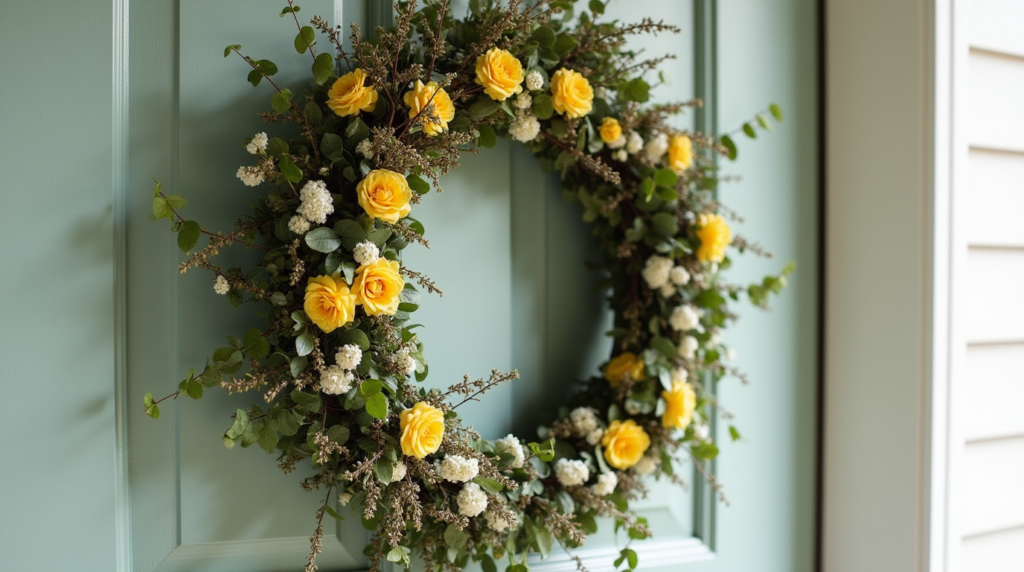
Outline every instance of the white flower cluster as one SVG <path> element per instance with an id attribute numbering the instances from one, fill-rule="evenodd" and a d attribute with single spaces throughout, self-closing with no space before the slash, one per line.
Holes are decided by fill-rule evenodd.
<path id="1" fill-rule="evenodd" d="M 601 428 L 597 428 L 587 433 L 586 438 L 587 443 L 592 446 L 598 445 L 601 441 L 604 435 L 604 430 Z"/>
<path id="2" fill-rule="evenodd" d="M 389 481 L 393 483 L 402 480 L 406 476 L 407 472 L 407 465 L 402 461 L 400 461 L 393 467 L 391 481 Z"/>
<path id="3" fill-rule="evenodd" d="M 470 482 L 465 484 L 463 488 L 459 493 L 456 498 L 460 513 L 466 516 L 474 517 L 482 513 L 487 508 L 487 497 L 478 484 Z"/>
<path id="4" fill-rule="evenodd" d="M 257 186 L 265 181 L 265 176 L 262 170 L 256 166 L 240 166 L 236 174 L 236 175 L 245 185 L 253 187 Z"/>
<path id="5" fill-rule="evenodd" d="M 578 436 L 585 436 L 599 427 L 599 423 L 596 414 L 596 410 L 589 407 L 579 407 L 570 411 L 570 419 L 573 425 L 574 430 Z"/>
<path id="6" fill-rule="evenodd" d="M 620 149 L 626 146 L 627 142 L 627 137 L 623 134 L 616 139 L 611 142 L 607 143 L 607 146 L 611 149 L 615 150 L 616 149 Z"/>
<path id="7" fill-rule="evenodd" d="M 347 491 L 342 493 L 338 497 L 338 504 L 343 507 L 347 505 L 351 501 L 354 496 L 353 493 Z"/>
<path id="8" fill-rule="evenodd" d="M 484 513 L 484 517 L 489 527 L 496 532 L 501 532 L 507 529 L 514 530 L 519 526 L 518 514 L 513 513 L 513 518 L 511 522 L 507 520 L 493 510 L 488 510 Z"/>
<path id="9" fill-rule="evenodd" d="M 375 157 L 372 149 L 372 144 L 370 139 L 365 139 L 356 145 L 356 151 L 366 159 L 371 160 Z"/>
<path id="10" fill-rule="evenodd" d="M 531 95 L 527 92 L 521 92 L 513 103 L 513 106 L 516 108 L 522 110 L 530 109 L 532 105 L 533 101 Z"/>
<path id="11" fill-rule="evenodd" d="M 528 90 L 533 91 L 540 90 L 543 86 L 544 81 L 542 76 L 539 72 L 535 71 L 530 71 L 527 75 L 525 79 L 526 86 Z"/>
<path id="12" fill-rule="evenodd" d="M 268 144 L 268 138 L 266 132 L 261 132 L 256 134 L 246 146 L 246 150 L 251 154 L 255 155 L 266 151 Z"/>
<path id="13" fill-rule="evenodd" d="M 652 290 L 657 290 L 669 283 L 671 271 L 674 269 L 674 263 L 672 259 L 658 255 L 652 255 L 647 260 L 641 274 L 644 279 Z"/>
<path id="14" fill-rule="evenodd" d="M 634 467 L 634 471 L 641 476 L 645 476 L 654 472 L 657 468 L 659 463 L 658 460 L 653 457 L 648 455 L 641 458 L 641 459 Z"/>
<path id="15" fill-rule="evenodd" d="M 531 141 L 539 135 L 540 131 L 540 124 L 536 116 L 528 112 L 520 112 L 514 120 L 509 124 L 509 133 L 516 141 L 525 142 Z"/>
<path id="16" fill-rule="evenodd" d="M 511 434 L 504 438 L 497 440 L 495 444 L 495 449 L 499 454 L 505 452 L 512 454 L 515 458 L 509 467 L 514 468 L 519 468 L 523 467 L 525 460 L 525 452 L 518 438 Z"/>
<path id="17" fill-rule="evenodd" d="M 677 367 L 672 369 L 670 376 L 671 381 L 673 384 L 677 382 L 681 383 L 685 383 L 688 381 L 688 377 L 689 373 L 687 369 L 681 367 Z"/>
<path id="18" fill-rule="evenodd" d="M 644 141 L 642 137 L 636 131 L 631 131 L 626 145 L 626 149 L 629 154 L 637 154 L 643 149 Z"/>
<path id="19" fill-rule="evenodd" d="M 378 247 L 373 243 L 368 241 L 357 243 L 353 251 L 353 256 L 355 261 L 361 266 L 371 264 L 379 259 L 380 253 Z"/>
<path id="20" fill-rule="evenodd" d="M 691 278 L 689 273 L 683 266 L 674 266 L 669 273 L 669 279 L 674 285 L 681 286 L 688 284 Z"/>
<path id="21" fill-rule="evenodd" d="M 448 455 L 441 461 L 439 469 L 439 474 L 442 479 L 452 482 L 466 482 L 471 480 L 479 474 L 479 463 L 477 459 L 473 458 L 466 458 L 459 455 Z"/>
<path id="22" fill-rule="evenodd" d="M 327 220 L 327 216 L 334 212 L 333 199 L 330 192 L 327 189 L 326 182 L 310 180 L 303 187 L 300 191 L 300 199 L 301 203 L 296 212 L 312 223 L 324 224 Z"/>
<path id="23" fill-rule="evenodd" d="M 664 156 L 668 149 L 669 143 L 667 135 L 663 132 L 658 134 L 645 144 L 644 149 L 644 153 L 651 162 L 656 163 Z"/>
<path id="24" fill-rule="evenodd" d="M 415 359 L 411 357 L 409 347 L 402 347 L 395 355 L 395 360 L 401 370 L 402 370 L 408 375 L 416 371 L 416 364 Z"/>
<path id="25" fill-rule="evenodd" d="M 611 155 L 613 159 L 619 162 L 626 162 L 628 159 L 628 155 L 626 149 L 620 149 L 613 152 Z"/>
<path id="26" fill-rule="evenodd" d="M 288 225 L 290 231 L 296 234 L 303 235 L 311 228 L 310 222 L 300 215 L 295 215 L 290 218 Z"/>
<path id="27" fill-rule="evenodd" d="M 361 364 L 362 355 L 362 351 L 357 345 L 351 344 L 345 344 L 335 353 L 335 359 L 338 366 L 345 370 L 353 370 Z"/>
<path id="28" fill-rule="evenodd" d="M 603 473 L 598 476 L 597 483 L 592 486 L 591 489 L 597 496 L 605 496 L 614 492 L 617 485 L 617 477 L 615 473 Z"/>
<path id="29" fill-rule="evenodd" d="M 217 275 L 217 276 L 214 282 L 214 290 L 216 294 L 222 295 L 226 295 L 230 290 L 230 286 L 227 279 L 222 275 Z"/>
<path id="30" fill-rule="evenodd" d="M 557 480 L 565 487 L 583 485 L 590 477 L 588 466 L 582 461 L 578 460 L 570 460 L 563 458 L 557 461 L 555 465 L 555 469 Z"/>
<path id="31" fill-rule="evenodd" d="M 689 360 L 694 359 L 697 350 L 699 346 L 697 339 L 692 336 L 685 336 L 680 342 L 678 348 L 678 354 L 683 358 Z"/>
<path id="32" fill-rule="evenodd" d="M 328 394 L 339 395 L 346 393 L 351 389 L 354 379 L 354 375 L 350 372 L 337 365 L 333 365 L 326 368 L 322 371 L 320 379 L 320 385 L 321 391 Z"/>
<path id="33" fill-rule="evenodd" d="M 693 426 L 693 430 L 694 436 L 697 440 L 701 441 L 705 441 L 708 439 L 710 430 L 709 426 L 705 423 L 695 423 Z"/>
<path id="34" fill-rule="evenodd" d="M 670 326 L 677 331 L 687 331 L 697 329 L 700 324 L 700 312 L 690 305 L 686 304 L 675 308 L 669 318 Z"/>

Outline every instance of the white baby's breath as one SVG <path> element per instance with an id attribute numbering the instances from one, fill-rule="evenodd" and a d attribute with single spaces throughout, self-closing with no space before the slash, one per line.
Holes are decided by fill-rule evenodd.
<path id="1" fill-rule="evenodd" d="M 353 257 L 357 264 L 361 266 L 364 266 L 372 263 L 379 259 L 380 253 L 378 247 L 373 243 L 368 241 L 357 243 L 353 251 Z"/>
<path id="2" fill-rule="evenodd" d="M 346 393 L 352 388 L 354 377 L 352 373 L 336 365 L 326 367 L 321 374 L 320 381 L 320 387 L 322 392 L 327 394 L 338 395 Z"/>
<path id="3" fill-rule="evenodd" d="M 532 71 L 527 74 L 525 81 L 528 90 L 533 91 L 540 90 L 543 86 L 544 81 L 542 75 L 536 71 Z"/>
<path id="4" fill-rule="evenodd" d="M 466 482 L 471 480 L 479 474 L 479 463 L 477 459 L 473 458 L 468 458 L 458 455 L 447 455 L 441 462 L 439 469 L 439 476 L 443 479 L 452 482 Z"/>
<path id="5" fill-rule="evenodd" d="M 537 137 L 540 132 L 540 123 L 535 115 L 528 113 L 521 113 L 509 124 L 509 133 L 516 141 L 525 142 L 531 141 Z"/>
<path id="6" fill-rule="evenodd" d="M 230 290 L 230 286 L 228 281 L 225 276 L 218 274 L 214 282 L 214 290 L 216 294 L 222 295 L 226 295 Z"/>
<path id="7" fill-rule="evenodd" d="M 265 181 L 265 176 L 262 170 L 255 166 L 240 166 L 236 174 L 236 175 L 245 185 L 253 187 L 257 186 Z"/>
<path id="8" fill-rule="evenodd" d="M 687 331 L 696 329 L 700 323 L 700 312 L 688 303 L 677 307 L 673 310 L 669 318 L 669 323 L 672 328 L 677 331 Z"/>
<path id="9" fill-rule="evenodd" d="M 297 212 L 312 223 L 325 224 L 328 215 L 334 213 L 333 199 L 330 193 L 327 189 L 326 183 L 318 180 L 310 180 L 304 185 L 300 191 L 300 199 L 301 203 Z"/>
<path id="10" fill-rule="evenodd" d="M 476 483 L 469 482 L 465 484 L 459 493 L 456 498 L 460 513 L 466 516 L 474 517 L 482 513 L 487 507 L 487 499 L 486 495 Z"/>
<path id="11" fill-rule="evenodd" d="M 288 227 L 291 232 L 301 235 L 305 234 L 311 227 L 311 223 L 304 217 L 300 215 L 294 215 L 289 220 Z"/>
<path id="12" fill-rule="evenodd" d="M 565 487 L 583 485 L 589 478 L 589 469 L 583 461 L 562 458 L 557 461 L 555 465 L 555 469 L 557 480 Z"/>
<path id="13" fill-rule="evenodd" d="M 497 453 L 509 453 L 515 456 L 510 466 L 512 468 L 520 468 L 524 465 L 525 459 L 525 452 L 518 438 L 511 434 L 504 438 L 496 440 L 495 449 Z"/>
<path id="14" fill-rule="evenodd" d="M 362 352 L 358 345 L 351 344 L 345 344 L 335 353 L 335 359 L 338 366 L 345 370 L 353 370 L 361 364 L 362 356 Z"/>

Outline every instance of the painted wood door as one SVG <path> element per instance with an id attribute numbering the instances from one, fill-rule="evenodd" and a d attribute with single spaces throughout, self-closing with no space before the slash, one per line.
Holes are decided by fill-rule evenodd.
<path id="1" fill-rule="evenodd" d="M 97 453 L 69 456 L 91 487 L 106 491 L 90 497 L 67 564 L 89 570 L 226 570 L 265 571 L 297 569 L 305 556 L 318 497 L 297 487 L 301 475 L 280 475 L 272 458 L 257 449 L 225 451 L 218 437 L 228 422 L 226 413 L 250 400 L 211 392 L 202 400 L 168 408 L 158 422 L 142 416 L 141 395 L 171 392 L 189 368 L 203 365 L 206 351 L 255 322 L 245 310 L 232 310 L 212 292 L 210 276 L 176 273 L 179 254 L 167 228 L 148 220 L 151 176 L 190 198 L 189 211 L 207 226 L 226 228 L 255 195 L 235 179 L 233 171 L 247 160 L 240 140 L 266 128 L 254 114 L 268 107 L 270 93 L 244 83 L 244 63 L 219 57 L 225 45 L 240 42 L 247 53 L 278 62 L 281 82 L 301 90 L 308 63 L 291 49 L 288 22 L 273 17 L 281 7 L 267 0 L 168 0 L 112 4 L 89 0 L 52 12 L 35 6 L 26 16 L 48 17 L 90 41 L 87 61 L 107 84 L 84 89 L 90 103 L 113 101 L 109 114 L 81 114 L 68 119 L 77 132 L 113 131 L 112 143 L 79 170 L 102 175 L 86 185 L 93 200 L 112 209 L 95 213 L 69 200 L 74 173 L 60 170 L 46 182 L 58 220 L 71 234 L 36 244 L 12 258 L 15 270 L 32 273 L 36 258 L 45 256 L 92 279 L 67 305 L 94 302 L 59 334 L 37 333 L 74 348 L 77 361 L 88 365 L 74 391 L 51 396 L 59 405 L 74 397 L 60 429 L 43 428 L 36 442 L 61 444 L 63 431 L 77 431 Z M 815 132 L 813 1 L 733 2 L 635 0 L 611 3 L 612 15 L 630 21 L 647 15 L 679 25 L 684 33 L 646 41 L 651 53 L 676 53 L 655 96 L 662 101 L 707 95 L 708 110 L 682 126 L 732 128 L 774 100 L 788 110 L 787 122 L 766 141 L 742 145 L 740 162 L 726 170 L 746 178 L 722 190 L 722 198 L 749 218 L 740 231 L 758 238 L 801 268 L 771 316 L 747 310 L 728 340 L 742 352 L 738 363 L 756 382 L 742 389 L 734 379 L 721 385 L 720 396 L 749 438 L 723 446 L 718 470 L 732 504 L 728 509 L 712 499 L 698 477 L 689 491 L 657 484 L 641 510 L 651 518 L 656 538 L 636 545 L 644 570 L 742 571 L 749 570 L 807 571 L 813 567 L 814 467 L 815 179 L 810 145 Z M 523 376 L 463 413 L 484 435 L 524 434 L 551 415 L 573 380 L 590 374 L 611 348 L 603 333 L 610 319 L 582 261 L 594 253 L 576 207 L 562 202 L 556 179 L 543 175 L 528 154 L 504 142 L 466 160 L 446 181 L 443 194 L 430 195 L 416 208 L 434 248 L 408 253 L 405 263 L 437 279 L 447 296 L 427 299 L 420 311 L 434 386 L 515 366 Z M 8 441 L 3 444 L 0 570 L 29 567 L 40 544 L 18 522 L 39 526 L 38 507 L 58 508 L 45 492 L 58 490 L 58 479 L 30 480 L 20 463 L 43 459 L 39 450 Z M 351 518 L 325 539 L 322 570 L 361 570 L 366 532 Z M 381 11 L 377 0 L 309 0 L 302 14 L 321 14 L 337 22 L 365 22 Z M 619 543 L 606 528 L 581 551 L 591 570 L 607 569 Z M 3 293 L 39 302 L 55 294 L 14 280 L 4 273 Z M 26 340 L 5 345 L 5 364 L 46 356 Z M 780 266 L 777 261 L 743 260 L 732 275 L 746 281 Z M 3 231 L 11 244 L 34 223 L 5 208 Z M 32 423 L 34 412 L 3 401 L 4 428 Z M 6 172 L 20 173 L 17 162 L 49 167 L 31 154 L 3 155 Z M 574 565 L 558 555 L 534 565 L 535 570 L 572 570 Z M 4 122 L 32 134 L 31 119 L 5 111 Z M 54 384 L 72 377 L 77 370 L 62 362 L 53 375 Z M 30 104 L 41 111 L 62 102 L 55 94 Z M 227 264 L 247 258 L 245 251 L 224 253 Z M 97 77 L 67 65 L 66 74 Z M 18 330 L 4 323 L 5 341 Z M 22 487 L 31 493 L 21 498 L 10 492 Z"/>

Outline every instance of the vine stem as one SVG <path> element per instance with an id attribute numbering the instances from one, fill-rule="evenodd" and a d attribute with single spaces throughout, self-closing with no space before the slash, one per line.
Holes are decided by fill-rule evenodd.
<path id="1" fill-rule="evenodd" d="M 294 8 L 294 4 L 293 0 L 287 0 L 289 7 L 293 9 L 291 12 L 297 26 L 301 34 L 302 27 L 297 18 Z M 316 59 L 316 56 L 314 48 L 312 43 L 308 43 L 308 50 L 315 63 Z"/>
<path id="2" fill-rule="evenodd" d="M 228 235 L 233 241 L 265 252 L 269 252 L 268 248 L 253 243 L 236 238 L 232 235 Z M 168 207 L 178 220 L 180 222 L 187 222 L 168 202 Z M 201 227 L 200 230 L 202 233 L 212 237 L 222 237 L 223 235 L 211 232 Z M 165 194 L 161 190 L 160 194 L 162 198 L 167 198 Z"/>

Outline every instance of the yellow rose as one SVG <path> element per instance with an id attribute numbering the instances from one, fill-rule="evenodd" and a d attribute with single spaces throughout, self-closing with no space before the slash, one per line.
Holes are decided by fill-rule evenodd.
<path id="1" fill-rule="evenodd" d="M 600 127 L 600 137 L 604 143 L 611 143 L 619 139 L 622 135 L 622 129 L 618 120 L 611 117 L 605 117 Z"/>
<path id="2" fill-rule="evenodd" d="M 676 380 L 672 382 L 672 389 L 661 392 L 666 404 L 666 409 L 662 417 L 662 426 L 668 428 L 685 429 L 691 422 L 696 403 L 696 394 L 690 383 Z"/>
<path id="3" fill-rule="evenodd" d="M 680 174 L 691 166 L 693 161 L 693 147 L 691 139 L 684 135 L 676 135 L 671 140 L 668 152 L 669 167 L 678 174 Z"/>
<path id="4" fill-rule="evenodd" d="M 360 267 L 354 280 L 352 287 L 356 299 L 355 304 L 361 304 L 365 312 L 370 315 L 392 315 L 396 313 L 400 301 L 399 297 L 404 287 L 404 280 L 400 274 L 400 263 L 381 257 L 374 262 Z"/>
<path id="5" fill-rule="evenodd" d="M 351 292 L 349 287 L 339 274 L 335 272 L 332 276 L 322 275 L 309 279 L 305 290 L 304 301 L 304 310 L 311 321 L 327 334 L 352 321 L 355 313 L 356 295 Z"/>
<path id="6" fill-rule="evenodd" d="M 612 387 L 617 387 L 627 376 L 636 382 L 644 378 L 644 365 L 642 360 L 638 356 L 631 352 L 625 352 L 612 358 L 604 368 L 604 375 Z"/>
<path id="7" fill-rule="evenodd" d="M 572 70 L 561 68 L 551 78 L 552 103 L 555 110 L 570 119 L 581 117 L 591 112 L 594 93 L 589 81 L 581 74 Z"/>
<path id="8" fill-rule="evenodd" d="M 435 136 L 447 129 L 447 125 L 454 117 L 454 107 L 450 98 L 446 91 L 433 81 L 425 85 L 418 79 L 414 89 L 405 93 L 404 102 L 410 108 L 409 113 L 410 118 L 418 117 L 416 121 L 422 123 L 424 132 L 431 136 Z M 429 113 L 419 113 L 429 104 L 433 106 L 433 111 Z"/>
<path id="9" fill-rule="evenodd" d="M 440 410 L 423 402 L 417 402 L 413 408 L 404 410 L 400 415 L 400 426 L 401 432 L 400 441 L 403 454 L 421 459 L 437 451 L 440 447 L 445 429 L 444 416 Z"/>
<path id="10" fill-rule="evenodd" d="M 696 236 L 700 239 L 701 244 L 696 253 L 699 260 L 703 262 L 719 262 L 723 260 L 726 248 L 732 241 L 731 229 L 722 216 L 715 214 L 702 214 L 698 216 Z"/>
<path id="11" fill-rule="evenodd" d="M 367 76 L 364 71 L 358 68 L 337 79 L 328 92 L 327 104 L 336 114 L 343 117 L 357 114 L 362 111 L 372 112 L 379 96 L 374 88 L 363 85 Z"/>
<path id="12" fill-rule="evenodd" d="M 522 89 L 521 84 L 524 80 L 523 68 L 521 62 L 509 52 L 495 47 L 476 58 L 476 83 L 484 87 L 484 92 L 495 101 L 503 101 L 512 95 L 520 93 Z"/>
<path id="13" fill-rule="evenodd" d="M 367 175 L 357 186 L 357 195 L 358 203 L 370 217 L 393 223 L 406 216 L 412 211 L 410 203 L 412 192 L 405 177 L 399 173 L 385 169 L 371 170 Z"/>
<path id="14" fill-rule="evenodd" d="M 604 457 L 608 464 L 620 470 L 625 470 L 637 464 L 643 457 L 650 445 L 650 438 L 644 430 L 631 419 L 624 422 L 617 420 L 612 421 L 603 435 L 601 443 L 604 448 Z"/>

